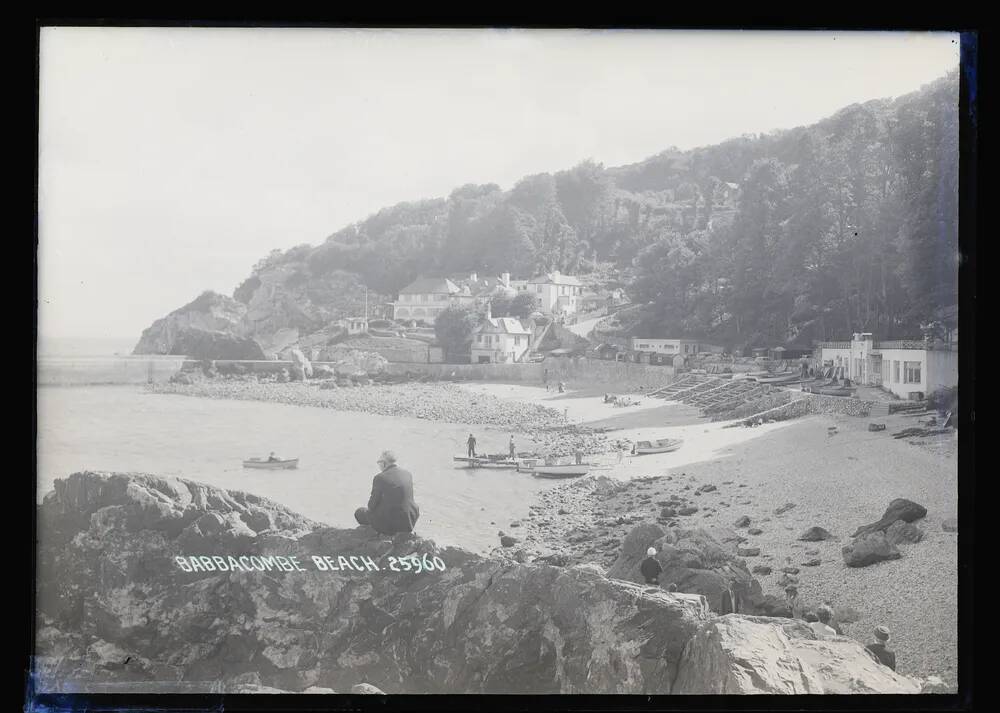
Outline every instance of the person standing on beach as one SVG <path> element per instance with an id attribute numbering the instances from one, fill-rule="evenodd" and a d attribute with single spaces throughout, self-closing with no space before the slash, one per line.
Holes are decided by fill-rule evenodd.
<path id="1" fill-rule="evenodd" d="M 581 448 L 577 447 L 574 452 L 576 465 L 582 464 L 583 460 L 583 452 Z"/>
<path id="2" fill-rule="evenodd" d="M 476 457 L 476 440 L 473 434 L 470 433 L 467 442 L 468 457 L 472 458 Z"/>
<path id="3" fill-rule="evenodd" d="M 359 508 L 354 512 L 358 524 L 371 526 L 380 534 L 389 535 L 405 532 L 412 532 L 420 513 L 413 496 L 412 473 L 398 467 L 394 453 L 388 450 L 382 452 L 377 462 L 380 472 L 374 477 L 371 494 L 367 506 Z"/>
<path id="4" fill-rule="evenodd" d="M 644 578 L 646 584 L 659 585 L 658 577 L 663 572 L 662 567 L 655 557 L 656 553 L 655 547 L 649 547 L 646 553 L 647 557 L 640 563 L 640 571 Z"/>
<path id="5" fill-rule="evenodd" d="M 509 446 L 509 456 L 512 461 L 516 456 L 516 452 L 514 436 L 513 433 L 510 437 Z"/>
<path id="6" fill-rule="evenodd" d="M 896 660 L 895 653 L 886 647 L 890 637 L 890 633 L 887 627 L 880 625 L 874 629 L 875 642 L 869 644 L 865 647 L 879 662 L 894 671 L 896 670 Z"/>

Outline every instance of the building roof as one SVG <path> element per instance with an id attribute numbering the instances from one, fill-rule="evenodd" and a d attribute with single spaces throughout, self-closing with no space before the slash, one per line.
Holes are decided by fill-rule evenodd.
<path id="1" fill-rule="evenodd" d="M 486 319 L 477 327 L 476 332 L 482 334 L 486 333 L 513 334 L 517 335 L 532 334 L 531 330 L 527 328 L 518 320 L 514 318 L 504 317 L 506 318 L 490 318 Z"/>
<path id="2" fill-rule="evenodd" d="M 557 271 L 552 271 L 554 272 L 532 278 L 526 284 L 546 284 L 565 285 L 582 286 L 582 283 L 574 276 L 564 275 Z"/>
<path id="3" fill-rule="evenodd" d="M 399 292 L 399 294 L 455 294 L 460 291 L 458 287 L 447 278 L 437 277 L 419 277 Z"/>

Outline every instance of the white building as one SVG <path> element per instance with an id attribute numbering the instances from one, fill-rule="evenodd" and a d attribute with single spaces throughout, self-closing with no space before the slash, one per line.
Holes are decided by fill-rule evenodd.
<path id="1" fill-rule="evenodd" d="M 663 354 L 672 356 L 677 355 L 685 356 L 697 354 L 701 352 L 721 352 L 723 348 L 713 345 L 702 343 L 697 340 L 685 339 L 661 339 L 632 337 L 629 344 L 631 351 L 640 353 Z"/>
<path id="2" fill-rule="evenodd" d="M 512 363 L 520 361 L 529 349 L 532 331 L 515 318 L 493 318 L 488 314 L 474 332 L 471 348 L 471 363 Z"/>
<path id="3" fill-rule="evenodd" d="M 919 340 L 911 341 L 904 340 L 877 342 L 871 333 L 856 333 L 850 342 L 827 342 L 819 344 L 823 366 L 843 366 L 848 377 L 859 384 L 878 386 L 902 398 L 921 398 L 941 388 L 953 387 L 958 385 L 958 352 L 954 347 Z"/>
<path id="4" fill-rule="evenodd" d="M 399 292 L 397 301 L 393 302 L 393 319 L 398 320 L 413 320 L 433 323 L 443 310 L 455 305 L 459 305 L 471 307 L 474 303 L 474 296 L 464 292 L 448 278 L 420 277 Z"/>
<path id="5" fill-rule="evenodd" d="M 569 314 L 576 313 L 578 309 L 578 301 L 583 293 L 583 286 L 576 277 L 562 274 L 557 270 L 545 275 L 533 278 L 523 282 L 515 281 L 512 286 L 535 296 L 539 303 L 539 308 L 543 313 L 554 314 Z"/>

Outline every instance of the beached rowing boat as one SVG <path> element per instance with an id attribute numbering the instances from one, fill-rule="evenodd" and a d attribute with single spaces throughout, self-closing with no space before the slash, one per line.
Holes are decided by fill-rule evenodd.
<path id="1" fill-rule="evenodd" d="M 636 443 L 635 451 L 637 455 L 642 455 L 664 453 L 676 451 L 683 443 L 682 439 L 662 439 L 653 441 L 640 441 Z"/>
<path id="2" fill-rule="evenodd" d="M 542 478 L 567 478 L 578 477 L 586 475 L 594 464 L 584 463 L 582 464 L 558 465 L 540 465 L 529 469 L 525 472 L 531 472 L 534 476 Z"/>
<path id="3" fill-rule="evenodd" d="M 296 469 L 298 464 L 298 458 L 292 459 L 269 460 L 258 458 L 251 458 L 243 461 L 243 467 L 253 469 L 283 470 L 284 469 Z"/>
<path id="4" fill-rule="evenodd" d="M 757 383 L 766 384 L 776 384 L 787 383 L 801 380 L 801 372 L 794 372 L 790 371 L 784 373 L 774 374 L 767 376 L 757 377 L 756 379 Z"/>
<path id="5" fill-rule="evenodd" d="M 509 468 L 516 468 L 519 464 L 518 460 L 490 458 L 488 457 L 459 457 L 457 456 L 452 459 L 456 462 L 464 462 L 471 468 L 496 468 L 500 469 Z"/>

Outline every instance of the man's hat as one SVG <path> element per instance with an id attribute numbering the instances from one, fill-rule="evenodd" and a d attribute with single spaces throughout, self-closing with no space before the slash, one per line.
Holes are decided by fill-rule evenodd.
<path id="1" fill-rule="evenodd" d="M 877 638 L 882 639 L 888 639 L 890 635 L 889 629 L 885 625 L 880 625 L 875 628 L 874 633 Z"/>
<path id="2" fill-rule="evenodd" d="M 656 551 L 655 547 L 651 547 L 647 549 L 647 556 L 651 557 L 656 555 Z"/>

